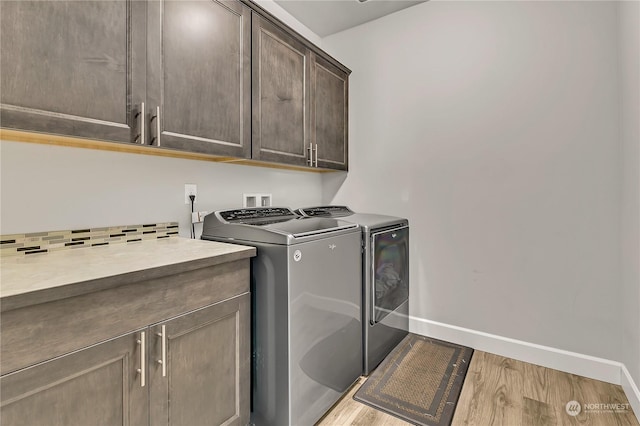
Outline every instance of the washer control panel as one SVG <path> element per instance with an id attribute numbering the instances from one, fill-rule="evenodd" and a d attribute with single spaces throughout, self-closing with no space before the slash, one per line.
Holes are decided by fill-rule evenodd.
<path id="1" fill-rule="evenodd" d="M 218 213 L 221 219 L 229 223 L 251 223 L 257 221 L 279 219 L 288 219 L 295 218 L 296 216 L 291 209 L 287 208 L 269 207 L 251 208 L 222 211 Z"/>

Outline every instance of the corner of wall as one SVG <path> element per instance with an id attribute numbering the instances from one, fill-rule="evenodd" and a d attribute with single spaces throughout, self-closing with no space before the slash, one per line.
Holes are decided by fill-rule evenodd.
<path id="1" fill-rule="evenodd" d="M 618 13 L 618 68 L 620 115 L 620 154 L 622 159 L 621 182 L 621 215 L 620 219 L 622 288 L 621 298 L 623 302 L 622 317 L 622 361 L 625 365 L 625 371 L 632 383 L 640 384 L 640 93 L 640 1 L 617 1 Z M 640 413 L 640 407 L 635 407 L 636 413 Z M 636 396 L 639 390 L 635 386 Z"/>
<path id="2" fill-rule="evenodd" d="M 629 371 L 623 363 L 622 365 L 621 370 L 621 385 L 630 403 L 637 418 L 640 419 L 640 391 L 637 383 L 635 383 Z"/>

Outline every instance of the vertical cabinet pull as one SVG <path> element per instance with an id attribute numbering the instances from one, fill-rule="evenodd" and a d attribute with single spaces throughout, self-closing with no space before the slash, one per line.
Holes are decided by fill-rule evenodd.
<path id="1" fill-rule="evenodd" d="M 140 334 L 140 338 L 136 341 L 140 346 L 140 368 L 136 370 L 139 373 L 141 381 L 141 387 L 145 387 L 146 383 L 146 334 L 143 330 Z"/>
<path id="2" fill-rule="evenodd" d="M 160 115 L 160 108 L 161 107 L 157 106 L 156 111 L 156 130 L 157 146 L 160 147 L 161 145 L 161 134 Z"/>
<path id="3" fill-rule="evenodd" d="M 318 146 L 319 145 L 315 144 L 315 167 L 318 167 Z"/>
<path id="4" fill-rule="evenodd" d="M 143 145 L 145 144 L 146 135 L 145 132 L 146 123 L 145 120 L 145 103 L 141 102 L 139 110 L 135 116 L 136 119 L 139 119 L 138 125 L 139 127 L 139 133 L 135 136 L 134 142 L 137 142 Z"/>
<path id="5" fill-rule="evenodd" d="M 160 114 L 160 106 L 156 107 L 155 115 L 151 117 L 150 122 L 151 124 L 155 119 L 155 135 L 152 139 L 151 145 L 155 141 L 157 146 L 160 147 L 161 145 L 161 135 Z"/>
<path id="6" fill-rule="evenodd" d="M 309 155 L 309 159 L 307 161 L 310 167 L 313 167 L 313 147 L 312 143 L 310 143 L 308 148 L 307 149 Z"/>
<path id="7" fill-rule="evenodd" d="M 158 364 L 160 364 L 162 368 L 162 377 L 166 377 L 167 371 L 166 361 L 167 357 L 167 342 L 166 325 L 161 325 L 161 332 L 155 334 L 161 338 L 161 359 L 157 360 Z"/>

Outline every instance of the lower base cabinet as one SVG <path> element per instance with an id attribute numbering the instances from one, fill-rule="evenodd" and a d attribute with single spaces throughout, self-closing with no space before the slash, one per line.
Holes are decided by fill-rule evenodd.
<path id="1" fill-rule="evenodd" d="M 190 313 L 150 327 L 150 363 L 149 367 L 150 425 L 192 426 L 203 425 L 245 425 L 249 423 L 248 415 L 250 399 L 249 393 L 243 389 L 250 379 L 250 325 L 249 318 L 251 297 L 247 294 Z"/>
<path id="2" fill-rule="evenodd" d="M 246 293 L 140 329 L 133 332 L 0 377 L 1 397 L 0 423 L 4 426 L 25 425 L 95 426 L 100 425 L 161 425 L 184 426 L 213 425 L 245 425 L 249 423 L 250 327 L 250 295 Z"/>
<path id="3" fill-rule="evenodd" d="M 3 376 L 0 380 L 2 390 L 1 399 L 0 424 L 4 426 L 15 425 L 31 426 L 36 425 L 60 425 L 73 426 L 102 425 L 145 425 L 148 420 L 148 397 L 146 388 L 140 386 L 139 374 L 141 346 L 136 340 L 142 332 L 136 332 Z"/>

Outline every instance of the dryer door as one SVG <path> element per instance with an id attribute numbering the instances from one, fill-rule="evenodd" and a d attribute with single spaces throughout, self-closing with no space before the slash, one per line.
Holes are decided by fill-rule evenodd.
<path id="1" fill-rule="evenodd" d="M 375 233 L 371 235 L 372 241 L 372 270 L 370 274 L 374 277 L 371 292 L 371 320 L 372 324 L 377 323 L 400 306 L 408 299 L 409 291 L 409 226 L 395 228 Z"/>

